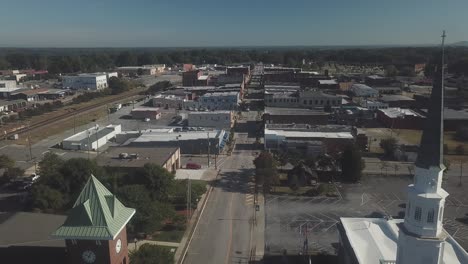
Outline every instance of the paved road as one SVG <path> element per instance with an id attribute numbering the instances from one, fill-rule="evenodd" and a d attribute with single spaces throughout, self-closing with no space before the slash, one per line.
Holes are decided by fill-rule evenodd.
<path id="1" fill-rule="evenodd" d="M 255 150 L 247 147 L 253 146 L 254 138 L 248 138 L 246 133 L 237 133 L 236 146 L 231 156 L 226 158 L 219 167 L 220 173 L 218 180 L 210 196 L 205 209 L 198 225 L 195 231 L 193 239 L 189 247 L 185 263 L 203 264 L 208 263 L 248 263 L 250 255 L 250 250 L 255 242 L 255 238 L 252 232 L 252 225 L 254 205 L 253 186 L 249 183 L 253 176 L 254 170 L 253 162 Z"/>

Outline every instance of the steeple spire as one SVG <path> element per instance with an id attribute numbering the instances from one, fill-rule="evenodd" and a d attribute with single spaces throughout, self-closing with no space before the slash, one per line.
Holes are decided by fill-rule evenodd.
<path id="1" fill-rule="evenodd" d="M 422 168 L 438 167 L 442 169 L 446 169 L 443 163 L 443 121 L 444 115 L 443 113 L 444 107 L 444 45 L 446 36 L 445 31 L 443 31 L 441 49 L 441 53 L 442 57 L 440 63 L 436 68 L 430 100 L 430 104 L 423 132 L 417 159 L 416 166 Z"/>

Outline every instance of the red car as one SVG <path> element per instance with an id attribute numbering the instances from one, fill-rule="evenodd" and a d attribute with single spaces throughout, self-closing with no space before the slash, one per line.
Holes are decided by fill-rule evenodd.
<path id="1" fill-rule="evenodd" d="M 201 169 L 201 165 L 196 163 L 187 163 L 186 165 L 186 169 Z"/>

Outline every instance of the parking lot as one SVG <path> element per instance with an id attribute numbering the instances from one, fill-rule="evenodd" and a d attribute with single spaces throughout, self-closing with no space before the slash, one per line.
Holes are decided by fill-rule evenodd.
<path id="1" fill-rule="evenodd" d="M 375 176 L 365 180 L 360 184 L 336 184 L 340 192 L 340 197 L 301 197 L 268 195 L 265 202 L 266 212 L 266 225 L 265 230 L 266 254 L 273 255 L 283 254 L 284 250 L 292 254 L 304 253 L 304 241 L 306 236 L 308 241 L 307 252 L 326 252 L 334 254 L 338 248 L 339 238 L 337 226 L 340 217 L 378 217 L 389 216 L 395 218 L 403 218 L 406 200 L 406 187 L 412 180 L 408 177 L 387 177 Z M 464 248 L 468 248 L 468 198 L 463 193 L 463 189 L 454 178 L 444 181 L 444 187 L 450 194 L 446 202 L 444 218 L 444 227 Z"/>

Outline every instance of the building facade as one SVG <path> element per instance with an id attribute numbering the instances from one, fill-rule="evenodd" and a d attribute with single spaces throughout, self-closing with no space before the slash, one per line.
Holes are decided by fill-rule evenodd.
<path id="1" fill-rule="evenodd" d="M 314 90 L 308 90 L 310 91 L 290 92 L 283 92 L 285 93 L 277 92 L 265 92 L 265 106 L 272 107 L 297 108 L 321 108 L 329 106 L 334 107 L 340 106 L 342 101 L 341 97 L 324 93 L 320 91 Z"/>
<path id="2" fill-rule="evenodd" d="M 207 93 L 199 97 L 198 100 L 200 107 L 202 107 L 211 110 L 235 110 L 238 108 L 240 101 L 240 92 L 215 92 L 213 93 Z"/>
<path id="3" fill-rule="evenodd" d="M 107 76 L 106 74 L 102 74 L 96 73 L 98 74 L 81 74 L 74 76 L 62 76 L 62 84 L 63 88 L 75 89 L 98 90 L 108 88 Z"/>
<path id="4" fill-rule="evenodd" d="M 192 127 L 207 127 L 221 129 L 230 130 L 234 124 L 234 116 L 232 111 L 211 111 L 207 112 L 188 112 L 188 125 Z"/>
<path id="5" fill-rule="evenodd" d="M 159 109 L 160 108 L 141 107 L 142 108 L 138 108 L 132 109 L 131 114 L 132 118 L 135 119 L 145 119 L 147 118 L 151 120 L 156 120 L 160 118 L 161 117 L 161 113 Z"/>
<path id="6" fill-rule="evenodd" d="M 72 136 L 67 138 L 62 141 L 62 148 L 68 150 L 97 150 L 101 147 L 108 143 L 109 140 L 113 138 L 119 133 L 121 132 L 121 125 L 110 125 L 101 129 L 97 126 L 78 133 Z"/>

